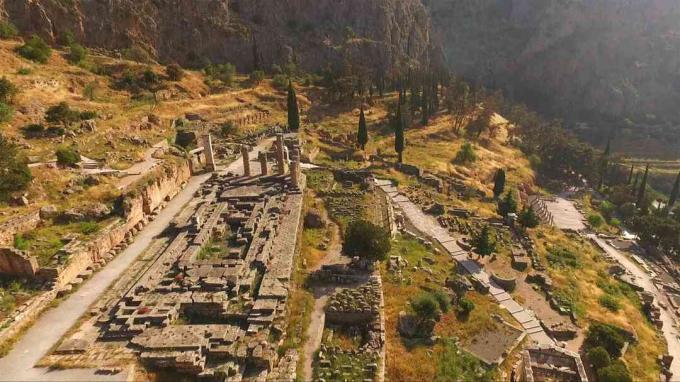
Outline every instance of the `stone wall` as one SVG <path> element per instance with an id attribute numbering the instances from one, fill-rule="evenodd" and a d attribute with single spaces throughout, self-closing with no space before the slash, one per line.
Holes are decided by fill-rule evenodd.
<path id="1" fill-rule="evenodd" d="M 33 277 L 38 270 L 38 264 L 36 258 L 27 254 L 23 251 L 12 248 L 0 248 L 0 274 L 9 274 L 21 276 Z"/>
<path id="2" fill-rule="evenodd" d="M 0 246 L 7 246 L 12 244 L 16 234 L 28 231 L 36 228 L 41 221 L 40 214 L 37 210 L 28 214 L 16 217 L 8 220 L 0 225 Z"/>

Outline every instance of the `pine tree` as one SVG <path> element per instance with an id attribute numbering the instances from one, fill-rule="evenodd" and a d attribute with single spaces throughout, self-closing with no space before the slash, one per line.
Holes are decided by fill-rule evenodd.
<path id="1" fill-rule="evenodd" d="M 627 184 L 630 185 L 633 178 L 634 169 L 634 165 L 631 165 L 631 166 L 628 178 Z"/>
<path id="2" fill-rule="evenodd" d="M 365 150 L 365 147 L 368 142 L 368 135 L 363 105 L 362 105 L 360 110 L 359 123 L 357 137 L 357 141 L 362 150 Z"/>
<path id="3" fill-rule="evenodd" d="M 296 131 L 300 128 L 300 121 L 298 105 L 296 95 L 296 93 L 291 81 L 289 81 L 288 94 L 287 101 L 288 123 L 289 130 Z"/>
<path id="4" fill-rule="evenodd" d="M 671 193 L 670 196 L 667 208 L 668 211 L 671 211 L 675 204 L 677 200 L 679 192 L 680 192 L 680 171 L 677 176 Z"/>
<path id="5" fill-rule="evenodd" d="M 522 210 L 519 217 L 519 222 L 523 227 L 528 228 L 536 228 L 539 224 L 539 218 L 535 213 L 532 207 L 527 207 Z"/>
<path id="6" fill-rule="evenodd" d="M 404 139 L 404 126 L 402 114 L 401 109 L 401 97 L 400 99 L 395 118 L 393 122 L 394 123 L 395 137 L 395 150 L 398 155 L 398 162 L 403 164 L 403 152 L 405 144 Z"/>
<path id="7" fill-rule="evenodd" d="M 498 198 L 504 192 L 505 186 L 505 171 L 502 169 L 498 169 L 494 177 L 494 186 L 493 190 L 494 198 Z"/>
<path id="8" fill-rule="evenodd" d="M 512 191 L 508 191 L 503 199 L 504 200 L 499 201 L 498 206 L 498 211 L 501 216 L 506 217 L 508 214 L 517 212 L 517 202 L 514 198 Z"/>
<path id="9" fill-rule="evenodd" d="M 486 256 L 491 255 L 495 251 L 496 247 L 495 243 L 491 239 L 490 229 L 488 225 L 485 225 L 482 229 L 473 239 L 473 244 L 480 256 Z"/>
<path id="10" fill-rule="evenodd" d="M 643 204 L 646 190 L 648 174 L 649 169 L 649 165 L 647 165 L 644 173 L 640 187 L 638 192 L 637 201 L 637 207 L 640 208 Z"/>

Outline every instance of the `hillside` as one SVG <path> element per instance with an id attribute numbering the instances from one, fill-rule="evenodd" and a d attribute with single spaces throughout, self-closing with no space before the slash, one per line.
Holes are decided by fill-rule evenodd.
<path id="1" fill-rule="evenodd" d="M 658 157 L 677 158 L 680 134 L 677 126 L 680 119 L 676 105 L 679 94 L 677 70 L 679 64 L 680 40 L 677 20 L 680 15 L 680 3 L 670 0 L 620 1 L 614 0 L 598 1 L 492 0 L 429 0 L 434 31 L 440 36 L 450 68 L 457 74 L 486 85 L 505 89 L 508 95 L 547 114 L 562 118 L 572 123 L 587 122 L 589 126 L 580 126 L 579 135 L 603 147 L 610 129 L 614 130 L 614 148 L 638 156 L 653 155 Z"/>

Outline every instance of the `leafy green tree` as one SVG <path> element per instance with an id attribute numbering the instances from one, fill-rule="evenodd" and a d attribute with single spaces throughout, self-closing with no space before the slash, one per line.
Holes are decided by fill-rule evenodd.
<path id="1" fill-rule="evenodd" d="M 405 148 L 404 129 L 404 123 L 402 115 L 402 108 L 401 101 L 399 101 L 395 117 L 393 121 L 393 126 L 395 133 L 395 150 L 398 155 L 398 162 L 403 164 L 403 152 Z"/>
<path id="2" fill-rule="evenodd" d="M 227 86 L 231 86 L 235 77 L 236 73 L 236 68 L 233 64 L 229 63 L 223 63 L 225 64 L 209 65 L 205 67 L 204 71 L 205 75 L 214 80 L 220 81 Z"/>
<path id="3" fill-rule="evenodd" d="M 0 39 L 7 39 L 15 37 L 18 35 L 18 31 L 14 25 L 8 21 L 3 20 L 1 21 L 0 22 Z"/>
<path id="4" fill-rule="evenodd" d="M 11 104 L 13 102 L 15 95 L 19 92 L 16 86 L 4 76 L 0 80 L 0 101 L 7 104 Z"/>
<path id="5" fill-rule="evenodd" d="M 540 222 L 538 217 L 535 213 L 532 207 L 529 206 L 524 208 L 520 213 L 518 218 L 519 222 L 523 227 L 528 228 L 534 228 L 538 226 Z"/>
<path id="6" fill-rule="evenodd" d="M 677 201 L 678 195 L 680 191 L 680 171 L 677 176 L 669 198 L 668 206 L 667 207 L 668 211 L 671 211 Z"/>
<path id="7" fill-rule="evenodd" d="M 60 102 L 59 104 L 52 106 L 48 108 L 45 114 L 45 120 L 50 123 L 61 124 L 67 126 L 76 121 L 80 119 L 80 113 L 77 111 L 71 109 L 69 105 L 65 102 Z"/>
<path id="8" fill-rule="evenodd" d="M 358 130 L 357 137 L 357 141 L 362 150 L 365 150 L 365 147 L 368 142 L 368 134 L 365 116 L 363 106 L 362 104 L 360 111 Z"/>
<path id="9" fill-rule="evenodd" d="M 498 211 L 501 216 L 506 217 L 508 214 L 517 212 L 517 201 L 515 200 L 513 191 L 508 191 L 503 199 L 498 202 Z"/>
<path id="10" fill-rule="evenodd" d="M 647 186 L 647 182 L 649 169 L 649 165 L 647 165 L 645 170 L 639 190 L 637 196 L 637 202 L 636 204 L 638 208 L 642 208 L 645 198 L 645 194 Z"/>
<path id="11" fill-rule="evenodd" d="M 257 85 L 261 83 L 265 78 L 265 72 L 261 70 L 255 70 L 250 74 L 249 78 L 251 82 L 255 85 Z"/>
<path id="12" fill-rule="evenodd" d="M 621 351 L 626 341 L 622 334 L 620 329 L 613 325 L 602 323 L 592 323 L 588 329 L 585 341 L 586 348 L 603 347 L 609 354 L 613 358 L 619 358 L 621 355 Z"/>
<path id="13" fill-rule="evenodd" d="M 601 215 L 597 214 L 590 214 L 587 219 L 589 224 L 594 228 L 598 228 L 604 224 L 604 220 Z"/>
<path id="14" fill-rule="evenodd" d="M 184 76 L 184 71 L 181 66 L 175 63 L 170 63 L 172 64 L 167 65 L 165 69 L 165 73 L 167 77 L 170 81 L 181 81 Z"/>
<path id="15" fill-rule="evenodd" d="M 590 362 L 596 370 L 610 365 L 611 361 L 611 358 L 608 352 L 602 346 L 598 346 L 588 350 L 587 357 Z"/>
<path id="16" fill-rule="evenodd" d="M 73 148 L 65 146 L 59 146 L 56 151 L 57 163 L 63 166 L 73 167 L 80 162 L 80 156 L 77 151 Z"/>
<path id="17" fill-rule="evenodd" d="M 51 54 L 51 49 L 43 39 L 36 35 L 33 35 L 26 43 L 17 49 L 18 54 L 27 59 L 40 63 L 46 63 L 49 58 Z"/>
<path id="18" fill-rule="evenodd" d="M 435 298 L 429 293 L 424 292 L 411 300 L 411 307 L 413 311 L 419 319 L 421 323 L 428 320 L 434 320 L 438 319 L 441 313 L 440 311 L 439 304 Z"/>
<path id="19" fill-rule="evenodd" d="M 13 107 L 5 103 L 1 102 L 0 103 L 0 123 L 2 123 L 9 122 L 12 118 L 14 114 L 14 110 Z"/>
<path id="20" fill-rule="evenodd" d="M 18 147 L 0 134 L 0 199 L 6 199 L 11 192 L 19 191 L 25 189 L 33 178 L 25 160 L 19 154 Z"/>
<path id="21" fill-rule="evenodd" d="M 357 256 L 371 260 L 376 261 L 384 260 L 391 248 L 390 234 L 383 228 L 365 220 L 358 220 L 350 223 L 347 228 L 344 236 L 343 251 L 347 256 Z"/>
<path id="22" fill-rule="evenodd" d="M 289 129 L 293 131 L 297 131 L 300 126 L 300 120 L 299 111 L 296 94 L 295 90 L 293 86 L 292 81 L 289 81 L 288 88 L 287 103 L 288 125 Z"/>
<path id="23" fill-rule="evenodd" d="M 431 294 L 438 303 L 439 305 L 440 310 L 444 313 L 448 313 L 450 311 L 451 307 L 451 298 L 448 294 L 441 290 L 435 290 L 431 292 Z"/>
<path id="24" fill-rule="evenodd" d="M 505 188 L 506 177 L 504 169 L 500 168 L 502 169 L 498 169 L 494 177 L 494 184 L 493 191 L 494 197 L 495 199 L 499 198 L 502 194 L 504 192 Z"/>
<path id="25" fill-rule="evenodd" d="M 492 241 L 491 237 L 491 233 L 489 225 L 485 225 L 472 239 L 472 245 L 476 248 L 476 252 L 481 256 L 489 256 L 495 251 L 496 247 L 496 243 Z"/>
<path id="26" fill-rule="evenodd" d="M 70 46 L 76 42 L 75 36 L 74 35 L 72 31 L 68 30 L 67 30 L 58 35 L 57 42 L 60 46 Z"/>
<path id="27" fill-rule="evenodd" d="M 73 64 L 78 64 L 82 62 L 86 59 L 87 55 L 87 50 L 81 45 L 77 43 L 72 43 L 69 48 L 69 53 L 67 57 L 68 61 Z"/>
<path id="28" fill-rule="evenodd" d="M 465 297 L 464 297 L 459 300 L 457 310 L 458 314 L 464 317 L 467 317 L 474 310 L 475 306 L 475 304 L 469 299 Z"/>
<path id="29" fill-rule="evenodd" d="M 476 161 L 477 157 L 474 148 L 470 142 L 465 142 L 461 147 L 454 158 L 454 162 L 461 164 L 468 164 Z"/>
<path id="30" fill-rule="evenodd" d="M 597 378 L 598 382 L 634 382 L 627 368 L 623 362 L 619 360 L 617 360 L 610 365 L 597 370 Z"/>

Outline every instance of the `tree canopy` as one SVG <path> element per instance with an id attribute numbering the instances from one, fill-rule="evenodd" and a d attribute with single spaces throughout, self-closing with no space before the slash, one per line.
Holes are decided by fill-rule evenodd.
<path id="1" fill-rule="evenodd" d="M 9 195 L 9 193 L 25 189 L 32 179 L 31 173 L 26 162 L 19 154 L 18 147 L 0 134 L 0 199 L 6 199 Z"/>
<path id="2" fill-rule="evenodd" d="M 362 104 L 360 111 L 359 122 L 357 136 L 357 141 L 362 150 L 365 150 L 365 147 L 368 142 L 368 134 L 365 116 L 363 106 Z"/>
<path id="3" fill-rule="evenodd" d="M 390 234 L 383 228 L 365 220 L 358 220 L 350 223 L 345 231 L 343 247 L 343 252 L 350 256 L 357 256 L 371 260 L 384 260 L 391 248 Z"/>
<path id="4" fill-rule="evenodd" d="M 289 81 L 288 90 L 287 101 L 287 105 L 288 125 L 289 129 L 293 131 L 297 131 L 300 126 L 300 122 L 299 111 L 296 94 L 295 90 L 293 86 L 292 81 Z"/>

